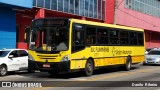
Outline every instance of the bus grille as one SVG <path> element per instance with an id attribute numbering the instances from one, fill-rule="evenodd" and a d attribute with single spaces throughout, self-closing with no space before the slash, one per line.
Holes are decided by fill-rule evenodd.
<path id="1" fill-rule="evenodd" d="M 36 55 L 41 59 L 52 59 L 52 60 L 57 58 L 59 56 L 57 55 Z"/>

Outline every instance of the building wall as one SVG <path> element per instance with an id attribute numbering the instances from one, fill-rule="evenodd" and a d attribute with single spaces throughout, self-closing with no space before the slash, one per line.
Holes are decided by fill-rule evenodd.
<path id="1" fill-rule="evenodd" d="M 115 12 L 114 14 L 115 10 L 114 12 L 115 8 L 115 0 L 106 0 L 105 7 L 105 12 L 104 10 L 105 17 L 104 22 L 106 23 L 113 24 L 114 22 L 114 16 Z"/>
<path id="2" fill-rule="evenodd" d="M 124 7 L 125 0 L 118 0 L 117 9 L 115 9 L 115 13 L 116 15 L 115 20 L 115 24 L 123 25 L 128 26 L 140 28 L 145 29 L 146 35 L 146 47 L 155 47 L 159 46 L 160 48 L 160 39 L 158 40 L 157 38 L 156 40 L 152 39 L 152 36 L 154 36 L 155 32 L 157 33 L 160 33 L 160 18 L 152 16 L 136 11 L 126 8 L 125 9 L 125 5 Z M 152 33 L 150 32 L 154 32 L 154 33 Z"/>
<path id="3" fill-rule="evenodd" d="M 9 5 L 17 7 L 26 8 L 32 8 L 33 4 L 33 0 L 0 0 L 0 4 L 3 5 L 7 4 L 7 6 L 7 7 L 11 7 L 9 6 L 8 5 Z"/>
<path id="4" fill-rule="evenodd" d="M 16 13 L 15 15 L 16 12 L 11 9 L 6 8 L 2 7 L 0 7 L 0 14 L 1 12 L 0 17 L 0 49 L 5 48 L 15 48 L 16 46 L 16 15 L 15 17 Z"/>
<path id="5" fill-rule="evenodd" d="M 16 48 L 16 34 L 19 33 L 21 35 L 22 34 L 22 37 L 25 37 L 23 36 L 24 34 L 20 33 L 20 31 L 16 31 L 16 10 L 18 10 L 24 12 L 24 9 L 29 9 L 33 7 L 33 0 L 0 0 L 0 49 L 5 48 Z M 27 20 L 23 20 L 23 26 L 22 24 L 19 26 L 24 27 L 25 27 L 26 23 L 25 21 Z M 20 40 L 22 40 L 21 38 L 20 36 Z"/>

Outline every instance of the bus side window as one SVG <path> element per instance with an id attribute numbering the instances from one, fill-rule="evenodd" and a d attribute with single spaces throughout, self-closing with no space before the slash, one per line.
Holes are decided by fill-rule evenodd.
<path id="1" fill-rule="evenodd" d="M 98 45 L 102 45 L 103 44 L 104 45 L 108 44 L 108 28 L 100 27 L 97 29 L 97 41 L 96 41 Z"/>
<path id="2" fill-rule="evenodd" d="M 120 44 L 123 45 L 128 45 L 128 37 L 129 39 L 128 35 L 129 36 L 127 31 L 123 30 L 120 32 Z"/>
<path id="3" fill-rule="evenodd" d="M 96 40 L 96 27 L 92 26 L 88 26 L 86 29 L 86 43 L 87 45 L 91 45 L 95 44 Z"/>
<path id="4" fill-rule="evenodd" d="M 116 44 L 119 44 L 119 31 L 118 30 L 114 30 L 114 29 L 110 31 L 110 44 L 114 44 L 112 45 Z"/>
<path id="5" fill-rule="evenodd" d="M 138 39 L 137 34 L 136 32 L 130 32 L 130 45 L 137 45 L 137 37 Z"/>

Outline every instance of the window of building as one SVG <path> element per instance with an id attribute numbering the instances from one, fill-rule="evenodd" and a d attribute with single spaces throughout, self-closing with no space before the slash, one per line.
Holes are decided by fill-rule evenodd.
<path id="1" fill-rule="evenodd" d="M 58 7 L 57 3 L 57 0 L 52 0 L 51 9 L 53 10 L 57 10 L 57 5 Z"/>
<path id="2" fill-rule="evenodd" d="M 44 5 L 45 1 L 44 3 L 45 0 L 37 0 L 37 7 L 43 7 L 44 9 Z"/>
<path id="3" fill-rule="evenodd" d="M 68 12 L 69 10 L 69 0 L 64 0 L 64 12 Z"/>
<path id="4" fill-rule="evenodd" d="M 75 0 L 75 14 L 78 14 L 79 16 L 79 2 L 80 4 L 79 0 Z"/>
<path id="5" fill-rule="evenodd" d="M 63 11 L 63 0 L 58 0 L 58 11 Z"/>
<path id="6" fill-rule="evenodd" d="M 97 0 L 94 0 L 94 18 L 97 18 Z"/>
<path id="7" fill-rule="evenodd" d="M 90 1 L 89 4 L 89 17 L 93 17 L 93 11 L 94 7 L 93 9 L 94 2 L 93 4 L 94 0 L 88 0 Z"/>
<path id="8" fill-rule="evenodd" d="M 88 16 L 89 6 L 89 0 L 85 0 L 85 16 L 89 17 Z"/>
<path id="9" fill-rule="evenodd" d="M 69 7 L 70 5 L 69 12 L 70 13 L 74 14 L 74 1 L 76 0 L 70 0 Z"/>
<path id="10" fill-rule="evenodd" d="M 158 17 L 160 17 L 160 12 L 159 14 L 160 10 L 160 1 L 158 0 L 125 0 L 125 7 L 130 9 L 138 11 L 146 14 Z"/>
<path id="11" fill-rule="evenodd" d="M 160 34 L 154 32 L 153 34 L 152 32 L 151 39 L 152 40 L 160 40 L 160 37 L 159 39 Z"/>
<path id="12" fill-rule="evenodd" d="M 51 5 L 51 0 L 46 0 L 48 1 L 45 0 L 45 8 L 50 9 L 51 8 L 50 5 L 51 7 L 50 3 Z"/>
<path id="13" fill-rule="evenodd" d="M 104 19 L 104 15 L 101 13 L 105 13 L 102 11 L 106 11 L 104 10 L 105 8 L 104 9 L 105 5 L 105 0 L 34 0 L 34 5 L 35 7 L 39 7 L 49 9 L 63 12 L 67 13 L 74 14 L 82 16 L 87 16 L 85 17 L 100 19 L 100 20 Z"/>

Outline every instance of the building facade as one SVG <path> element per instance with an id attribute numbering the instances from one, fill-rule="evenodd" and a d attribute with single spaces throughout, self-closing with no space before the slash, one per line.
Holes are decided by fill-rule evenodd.
<path id="1" fill-rule="evenodd" d="M 159 39 L 160 33 L 160 1 L 158 0 L 116 0 L 115 12 L 114 24 L 129 26 L 133 27 L 142 28 L 145 30 L 145 36 L 146 46 L 147 48 L 160 47 L 160 37 Z"/>
<path id="2" fill-rule="evenodd" d="M 32 8 L 32 5 L 33 1 L 31 0 L 12 0 L 12 3 L 11 0 L 0 0 L 0 21 L 1 19 L 0 24 L 0 49 L 5 48 L 16 48 L 16 32 L 17 34 L 16 27 L 16 10 L 19 9 L 21 10 L 25 9 Z"/>
<path id="3" fill-rule="evenodd" d="M 105 5 L 106 5 L 106 1 L 104 0 L 33 0 L 33 8 L 29 10 L 24 10 L 22 11 L 18 10 L 16 11 L 17 29 L 18 32 L 17 37 L 17 48 L 27 48 L 27 42 L 25 42 L 26 40 L 24 39 L 25 35 L 25 33 L 30 25 L 32 20 L 36 18 L 53 17 L 62 17 L 71 18 L 82 19 L 99 22 L 104 22 L 105 18 L 105 12 L 104 12 L 106 8 Z"/>
<path id="4" fill-rule="evenodd" d="M 160 47 L 160 38 L 157 37 L 160 35 L 160 11 L 159 13 L 160 7 L 160 1 L 158 0 L 104 0 L 15 0 L 11 2 L 10 0 L 0 0 L 0 12 L 4 13 L 0 15 L 1 20 L 3 20 L 0 25 L 1 25 L 0 32 L 0 49 L 5 48 L 28 48 L 26 37 L 25 33 L 29 31 L 30 25 L 33 19 L 37 18 L 52 17 L 65 17 L 70 18 L 83 19 L 92 21 L 101 22 L 120 25 L 142 28 L 145 30 L 146 43 L 146 47 Z M 8 40 L 7 42 L 5 41 Z"/>

